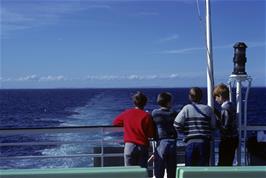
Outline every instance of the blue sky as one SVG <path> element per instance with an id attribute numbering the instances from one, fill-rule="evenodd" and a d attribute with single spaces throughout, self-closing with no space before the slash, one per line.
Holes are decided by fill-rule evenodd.
<path id="1" fill-rule="evenodd" d="M 48 88 L 135 87 L 175 87 L 206 86 L 207 81 L 206 72 L 205 29 L 205 10 L 204 1 L 200 0 L 197 9 L 197 0 L 148 0 L 144 1 L 138 0 L 99 0 L 95 1 L 87 0 L 1 0 L 1 88 Z M 247 43 L 247 61 L 246 68 L 247 72 L 253 79 L 253 86 L 266 86 L 266 44 L 265 33 L 266 19 L 266 0 L 245 0 L 241 1 L 211 0 L 214 75 L 215 84 L 227 81 L 233 70 L 233 45 L 239 41 Z"/>

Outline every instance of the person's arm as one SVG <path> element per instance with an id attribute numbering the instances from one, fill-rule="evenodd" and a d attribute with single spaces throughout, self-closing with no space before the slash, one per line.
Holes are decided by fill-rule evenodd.
<path id="1" fill-rule="evenodd" d="M 214 107 L 214 114 L 216 115 L 217 119 L 220 119 L 221 117 L 221 113 L 219 109 L 218 111 L 218 109 Z"/>
<path id="2" fill-rule="evenodd" d="M 177 118 L 175 117 L 179 114 L 178 113 L 175 109 L 172 115 L 174 116 L 172 117 L 174 117 Z"/>
<path id="3" fill-rule="evenodd" d="M 123 126 L 124 124 L 124 112 L 123 112 L 117 116 L 113 121 L 112 124 L 115 126 Z"/>
<path id="4" fill-rule="evenodd" d="M 185 106 L 177 115 L 174 122 L 174 126 L 177 131 L 182 131 L 184 128 L 184 122 L 186 117 L 185 108 Z"/>
<path id="5" fill-rule="evenodd" d="M 224 122 L 223 123 L 222 122 L 220 126 L 221 130 L 225 131 L 225 132 L 230 129 L 230 128 L 232 124 L 232 119 L 231 119 L 229 111 L 227 109 L 223 109 L 221 113 L 221 117 Z"/>
<path id="6" fill-rule="evenodd" d="M 217 122 L 218 118 L 217 120 L 217 116 L 218 115 L 214 114 L 214 112 L 211 112 L 211 117 L 210 126 L 212 130 L 215 130 L 217 127 Z"/>
<path id="7" fill-rule="evenodd" d="M 145 122 L 146 127 L 143 128 L 146 128 L 147 133 L 147 137 L 150 138 L 155 138 L 155 128 L 153 120 L 151 116 L 149 114 L 146 119 L 146 124 Z"/>

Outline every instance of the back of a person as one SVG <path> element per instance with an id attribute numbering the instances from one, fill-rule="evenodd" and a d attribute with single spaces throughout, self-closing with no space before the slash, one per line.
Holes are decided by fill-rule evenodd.
<path id="1" fill-rule="evenodd" d="M 124 126 L 124 140 L 125 144 L 124 151 L 124 156 L 125 166 L 129 166 L 138 165 L 142 167 L 147 167 L 149 139 L 154 137 L 154 127 L 152 119 L 150 114 L 144 111 L 144 107 L 147 102 L 147 98 L 142 92 L 138 92 L 131 97 L 135 107 L 127 110 L 119 114 L 113 121 L 113 125 L 118 126 Z"/>
<path id="2" fill-rule="evenodd" d="M 177 130 L 184 133 L 185 135 L 186 148 L 185 149 L 185 166 L 205 166 L 209 165 L 210 152 L 211 130 L 215 128 L 216 122 L 216 118 L 212 109 L 208 106 L 200 103 L 202 97 L 202 93 L 201 89 L 197 87 L 192 87 L 189 92 L 189 99 L 191 102 L 191 104 L 186 105 L 179 113 L 175 119 L 174 125 Z"/>
<path id="3" fill-rule="evenodd" d="M 184 122 L 184 132 L 186 136 L 185 141 L 189 141 L 191 139 L 210 139 L 211 137 L 211 123 L 212 111 L 210 107 L 206 105 L 193 103 L 194 104 L 189 104 L 184 107 L 184 111 L 186 114 L 186 118 Z"/>
<path id="4" fill-rule="evenodd" d="M 125 135 L 124 136 L 124 140 L 125 142 L 129 142 L 147 146 L 148 142 L 148 135 L 146 134 L 147 130 L 147 128 L 145 127 L 150 126 L 146 123 L 150 122 L 147 120 L 152 118 L 151 117 L 150 114 L 142 110 L 133 108 L 125 111 L 127 117 L 125 117 L 124 122 L 124 131 Z"/>
<path id="5" fill-rule="evenodd" d="M 162 108 L 158 109 L 154 109 L 152 113 L 152 117 L 155 124 L 157 136 L 155 137 L 158 139 L 169 138 L 176 139 L 176 132 L 174 127 L 173 126 L 174 120 L 177 114 L 177 112 L 172 109 Z"/>
<path id="6" fill-rule="evenodd" d="M 227 137 L 231 137 L 233 136 L 238 137 L 237 122 L 236 111 L 235 107 L 233 103 L 228 101 L 226 104 L 222 105 L 221 108 L 222 108 L 221 115 L 223 117 L 227 117 L 228 121 L 230 121 L 230 124 L 228 128 L 229 129 L 221 130 L 221 136 Z M 222 118 L 222 121 L 225 122 L 226 119 L 224 118 Z M 226 124 L 222 124 L 224 125 Z M 224 116 L 225 115 L 227 116 Z"/>
<path id="7" fill-rule="evenodd" d="M 156 134 L 156 147 L 154 153 L 154 169 L 155 177 L 158 178 L 163 178 L 165 170 L 167 170 L 167 178 L 175 178 L 176 176 L 176 138 L 177 136 L 176 131 L 173 125 L 177 112 L 175 111 L 171 108 L 172 102 L 172 97 L 171 93 L 165 92 L 163 92 L 159 94 L 157 98 L 157 102 L 159 106 L 159 108 L 152 111 L 152 118 L 155 126 Z"/>
<path id="8" fill-rule="evenodd" d="M 235 155 L 235 152 L 239 144 L 239 139 L 237 127 L 237 123 L 235 107 L 233 103 L 229 101 L 230 90 L 229 90 L 228 86 L 222 83 L 215 86 L 213 93 L 216 102 L 221 105 L 221 110 L 220 114 L 218 111 L 218 120 L 217 125 L 220 131 L 219 153 L 218 167 L 219 166 L 232 166 L 233 164 L 234 159 Z"/>
<path id="9" fill-rule="evenodd" d="M 198 118 L 207 117 L 205 116 L 211 117 L 213 110 L 212 112 L 212 108 L 207 105 L 199 103 L 191 103 L 193 104 L 189 104 L 184 107 L 186 107 L 188 112 L 188 116 L 189 118 L 194 117 L 200 117 Z M 194 107 L 195 105 L 196 107 L 196 108 Z M 203 114 L 205 115 L 202 115 Z"/>

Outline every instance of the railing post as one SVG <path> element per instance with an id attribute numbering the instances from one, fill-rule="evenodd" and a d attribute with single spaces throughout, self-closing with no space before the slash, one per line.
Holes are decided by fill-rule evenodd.
<path id="1" fill-rule="evenodd" d="M 237 84 L 236 89 L 236 98 L 237 106 L 236 110 L 237 109 L 236 113 L 238 120 L 238 127 L 239 131 L 238 129 L 239 135 L 239 143 L 237 153 L 237 157 L 238 165 L 241 165 L 241 152 L 242 136 L 242 119 L 241 121 L 242 115 L 242 98 L 241 85 L 241 81 L 237 81 L 236 86 Z"/>
<path id="2" fill-rule="evenodd" d="M 102 126 L 101 131 L 101 167 L 104 167 L 104 129 Z"/>

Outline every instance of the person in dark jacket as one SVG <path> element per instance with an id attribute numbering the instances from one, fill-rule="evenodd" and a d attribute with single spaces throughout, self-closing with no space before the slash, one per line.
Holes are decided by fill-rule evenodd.
<path id="1" fill-rule="evenodd" d="M 217 103 L 221 105 L 221 110 L 219 114 L 218 115 L 218 120 L 217 125 L 220 131 L 220 141 L 221 139 L 219 146 L 219 157 L 218 166 L 232 166 L 235 154 L 235 152 L 238 146 L 239 142 L 238 134 L 237 125 L 236 111 L 233 103 L 229 101 L 229 88 L 224 84 L 218 84 L 214 89 L 213 94 Z"/>
<path id="2" fill-rule="evenodd" d="M 156 138 L 155 136 L 156 143 L 156 147 L 154 155 L 155 171 L 155 177 L 158 178 L 163 178 L 164 176 L 165 168 L 167 172 L 167 178 L 175 178 L 176 176 L 176 142 L 177 134 L 173 125 L 177 112 L 171 108 L 172 96 L 171 94 L 167 92 L 163 92 L 158 95 L 157 100 L 158 105 L 159 104 L 160 108 L 152 110 L 152 116 L 154 123 L 156 131 Z"/>

